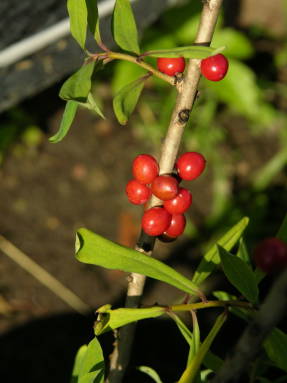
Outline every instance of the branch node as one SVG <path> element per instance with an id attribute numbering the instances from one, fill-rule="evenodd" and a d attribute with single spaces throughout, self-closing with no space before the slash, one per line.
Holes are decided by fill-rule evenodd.
<path id="1" fill-rule="evenodd" d="M 187 123 L 187 122 L 189 118 L 190 113 L 190 109 L 184 109 L 182 110 L 178 113 L 179 121 L 182 125 L 183 124 Z"/>

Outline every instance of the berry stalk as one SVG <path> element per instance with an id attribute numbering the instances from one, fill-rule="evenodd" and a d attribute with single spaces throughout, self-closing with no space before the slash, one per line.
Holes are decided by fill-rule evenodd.
<path id="1" fill-rule="evenodd" d="M 159 163 L 160 167 L 160 174 L 169 174 L 172 172 L 184 130 L 189 118 L 190 113 L 196 97 L 200 75 L 200 60 L 196 59 L 191 59 L 188 64 L 186 73 L 184 79 L 177 88 L 178 92 L 175 108 L 174 108 L 168 130 L 161 149 L 161 154 Z M 114 350 L 111 356 L 110 371 L 107 381 L 109 383 L 121 383 L 127 366 L 129 361 L 133 337 L 135 329 L 135 324 L 123 327 L 120 331 L 120 337 L 116 340 Z M 195 43 L 209 46 L 212 38 L 222 3 L 223 0 L 205 0 L 204 3 Z M 143 275 L 132 273 L 129 280 L 125 307 L 137 307 L 141 299 L 145 281 L 145 277 Z M 143 231 L 137 243 L 136 250 L 143 252 L 148 255 L 152 254 L 155 238 L 147 236 Z M 159 199 L 152 197 L 150 207 L 157 205 Z"/>

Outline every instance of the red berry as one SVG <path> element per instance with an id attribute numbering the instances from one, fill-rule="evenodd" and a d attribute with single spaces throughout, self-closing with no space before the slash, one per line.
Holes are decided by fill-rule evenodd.
<path id="1" fill-rule="evenodd" d="M 271 237 L 266 239 L 259 243 L 254 252 L 254 259 L 256 266 L 262 270 L 267 273 L 279 270 L 283 267 L 287 267 L 287 244 L 281 240 L 275 237 Z"/>
<path id="2" fill-rule="evenodd" d="M 185 212 L 190 206 L 192 203 L 192 195 L 189 190 L 188 190 L 184 188 L 180 188 L 178 193 L 177 196 L 172 199 L 169 200 L 164 202 L 164 208 L 171 214 L 181 214 Z"/>
<path id="3" fill-rule="evenodd" d="M 145 233 L 151 236 L 157 236 L 163 234 L 163 233 L 169 226 L 170 225 L 172 216 L 163 208 L 161 207 L 154 207 L 145 211 L 142 218 L 142 227 Z"/>
<path id="4" fill-rule="evenodd" d="M 225 76 L 227 72 L 228 68 L 228 61 L 227 59 L 224 55 L 220 54 L 216 54 L 218 55 L 211 56 L 206 58 L 201 61 L 201 72 L 203 76 L 209 80 L 214 81 L 218 81 L 222 80 Z"/>
<path id="5" fill-rule="evenodd" d="M 182 214 L 173 214 L 172 217 L 170 225 L 166 231 L 165 230 L 164 235 L 169 236 L 167 237 L 175 238 L 179 236 L 183 233 L 185 228 L 186 222 L 185 216 Z"/>
<path id="6" fill-rule="evenodd" d="M 158 58 L 157 61 L 157 66 L 160 72 L 164 73 L 170 76 L 174 76 L 177 73 L 181 73 L 184 71 L 185 67 L 185 60 L 182 56 L 177 58 Z"/>
<path id="7" fill-rule="evenodd" d="M 179 158 L 176 163 L 176 167 L 179 175 L 182 179 L 187 180 L 191 180 L 195 179 L 201 175 L 205 168 L 206 162 L 205 158 L 200 153 L 194 152 L 187 152 L 182 155 Z"/>
<path id="8" fill-rule="evenodd" d="M 136 157 L 133 162 L 132 169 L 133 174 L 135 179 L 139 181 L 140 183 L 145 184 L 149 184 L 158 176 L 159 170 L 159 166 L 155 158 L 147 154 L 141 154 Z"/>
<path id="9" fill-rule="evenodd" d="M 167 175 L 161 175 L 157 177 L 156 177 L 152 183 L 151 185 L 151 189 L 153 194 L 160 199 L 164 201 L 169 200 L 173 198 L 177 195 L 179 190 L 178 186 L 178 182 L 174 177 Z"/>
<path id="10" fill-rule="evenodd" d="M 150 188 L 145 185 L 142 184 L 136 180 L 131 180 L 127 183 L 126 188 L 126 193 L 128 198 L 131 203 L 138 205 L 146 203 L 148 199 L 149 199 L 151 195 L 151 191 Z"/>

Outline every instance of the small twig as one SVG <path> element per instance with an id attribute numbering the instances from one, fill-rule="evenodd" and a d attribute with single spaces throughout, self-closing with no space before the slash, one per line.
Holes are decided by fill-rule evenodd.
<path id="1" fill-rule="evenodd" d="M 231 356 L 226 359 L 221 368 L 211 383 L 233 383 L 238 382 L 244 372 L 249 369 L 251 361 L 255 359 L 261 348 L 263 342 L 271 331 L 283 318 L 286 314 L 287 306 L 287 302 L 286 298 L 287 294 L 287 268 L 277 279 L 255 317 L 245 330 L 234 349 Z"/>
<path id="2" fill-rule="evenodd" d="M 178 94 L 176 102 L 166 136 L 161 149 L 161 154 L 159 163 L 161 174 L 168 174 L 172 172 L 184 130 L 196 97 L 198 85 L 200 77 L 200 60 L 193 59 L 189 61 L 184 80 L 177 84 Z M 127 366 L 129 361 L 131 349 L 135 328 L 135 323 L 121 329 L 113 352 L 111 356 L 110 373 L 107 379 L 107 383 L 121 383 Z M 204 2 L 200 23 L 195 41 L 196 44 L 209 45 L 214 31 L 222 2 L 222 0 L 209 0 Z M 145 281 L 145 277 L 141 275 L 132 273 L 129 281 L 125 307 L 137 307 L 140 301 L 144 286 Z M 174 78 L 161 73 L 135 57 L 115 53 L 114 58 L 120 58 L 137 64 L 152 72 L 159 77 L 170 83 L 174 86 Z M 143 233 L 141 233 L 136 249 L 150 256 L 154 245 L 155 239 L 147 236 Z M 154 206 L 160 202 L 154 196 L 151 200 L 150 206 Z"/>
<path id="3" fill-rule="evenodd" d="M 28 256 L 15 246 L 9 241 L 0 234 L 0 250 L 5 254 L 49 289 L 56 295 L 72 308 L 76 311 L 81 314 L 86 314 L 91 308 L 85 303 L 75 294 L 39 265 Z"/>

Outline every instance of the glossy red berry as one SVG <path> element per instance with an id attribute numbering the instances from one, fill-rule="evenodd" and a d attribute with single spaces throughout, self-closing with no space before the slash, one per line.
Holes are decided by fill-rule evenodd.
<path id="1" fill-rule="evenodd" d="M 153 194 L 160 199 L 164 201 L 174 198 L 178 193 L 179 189 L 178 185 L 178 181 L 173 177 L 168 175 L 161 175 L 157 177 L 156 177 L 152 183 L 151 185 L 151 189 Z"/>
<path id="2" fill-rule="evenodd" d="M 167 201 L 164 201 L 164 208 L 171 214 L 181 214 L 185 212 L 190 206 L 192 203 L 192 195 L 189 190 L 188 190 L 184 188 L 179 188 L 179 190 L 178 194 L 174 198 Z"/>
<path id="3" fill-rule="evenodd" d="M 164 232 L 169 226 L 170 225 L 172 216 L 163 208 L 161 207 L 154 207 L 145 211 L 142 218 L 142 227 L 145 233 L 151 236 L 157 236 L 163 234 Z"/>
<path id="4" fill-rule="evenodd" d="M 155 158 L 147 154 L 139 154 L 134 160 L 132 166 L 132 170 L 134 178 L 138 181 L 143 184 L 149 184 L 158 176 L 159 170 L 159 166 Z"/>
<path id="5" fill-rule="evenodd" d="M 224 55 L 220 54 L 216 54 L 218 55 L 211 56 L 206 58 L 201 61 L 201 72 L 203 76 L 209 80 L 214 81 L 218 81 L 222 80 L 225 76 L 227 72 L 229 64 L 227 59 Z"/>
<path id="6" fill-rule="evenodd" d="M 194 152 L 187 152 L 182 155 L 179 158 L 176 163 L 176 167 L 179 175 L 183 180 L 191 180 L 195 179 L 201 175 L 205 168 L 206 162 L 205 158 L 200 153 Z"/>
<path id="7" fill-rule="evenodd" d="M 157 66 L 159 71 L 166 74 L 170 76 L 174 76 L 177 73 L 181 73 L 184 71 L 185 67 L 185 60 L 182 56 L 177 58 L 158 58 L 157 61 Z"/>
<path id="8" fill-rule="evenodd" d="M 139 205 L 143 204 L 147 202 L 151 195 L 151 191 L 150 188 L 143 184 L 142 184 L 136 180 L 131 180 L 127 183 L 126 188 L 126 193 L 128 198 L 130 202 L 134 204 Z"/>
<path id="9" fill-rule="evenodd" d="M 173 214 L 172 217 L 170 225 L 166 231 L 165 230 L 164 235 L 173 238 L 175 238 L 179 236 L 183 233 L 185 228 L 186 222 L 185 216 L 182 214 Z"/>
<path id="10" fill-rule="evenodd" d="M 259 243 L 254 252 L 254 259 L 256 266 L 262 270 L 267 273 L 275 271 L 287 266 L 287 244 L 281 240 L 275 237 L 271 237 L 266 239 Z"/>

